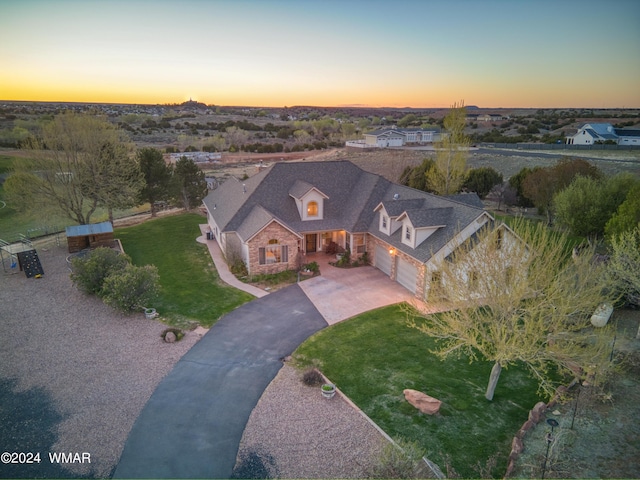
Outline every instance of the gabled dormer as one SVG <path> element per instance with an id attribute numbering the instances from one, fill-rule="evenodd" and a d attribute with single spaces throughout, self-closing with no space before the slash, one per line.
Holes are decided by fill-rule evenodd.
<path id="1" fill-rule="evenodd" d="M 423 199 L 400 200 L 396 195 L 392 200 L 380 202 L 373 212 L 379 212 L 379 231 L 387 235 L 391 236 L 402 227 L 402 223 L 398 221 L 398 217 L 408 208 L 415 208 L 420 206 L 424 203 Z"/>
<path id="2" fill-rule="evenodd" d="M 298 179 L 291 188 L 288 194 L 295 200 L 300 216 L 301 220 L 322 220 L 324 217 L 324 203 L 329 197 L 312 185 Z"/>
<path id="3" fill-rule="evenodd" d="M 396 220 L 402 225 L 401 239 L 402 243 L 414 249 L 441 228 L 445 227 L 450 221 L 453 211 L 452 207 L 444 208 L 418 209 L 405 210 Z"/>

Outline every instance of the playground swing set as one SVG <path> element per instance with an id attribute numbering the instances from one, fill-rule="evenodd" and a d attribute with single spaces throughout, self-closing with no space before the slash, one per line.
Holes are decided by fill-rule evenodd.
<path id="1" fill-rule="evenodd" d="M 41 263 L 36 250 L 28 239 L 23 239 L 22 242 L 12 244 L 0 239 L 0 264 L 1 262 L 5 273 L 17 273 L 22 270 L 28 278 L 41 278 L 44 273 Z M 7 271 L 7 263 L 9 267 Z"/>

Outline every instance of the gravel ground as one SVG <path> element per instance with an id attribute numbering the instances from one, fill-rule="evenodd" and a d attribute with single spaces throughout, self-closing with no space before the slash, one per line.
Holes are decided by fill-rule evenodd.
<path id="1" fill-rule="evenodd" d="M 322 398 L 319 387 L 308 387 L 301 382 L 301 372 L 286 363 L 265 391 L 251 415 L 241 441 L 237 462 L 234 474 L 235 478 L 365 478 L 369 469 L 373 465 L 387 443 L 385 437 L 356 410 L 337 394 L 331 399 Z"/>
<path id="2" fill-rule="evenodd" d="M 51 245 L 37 248 L 44 271 L 44 277 L 27 279 L 23 272 L 9 275 L 0 270 L 0 321 L 3 329 L 0 338 L 0 452 L 40 452 L 41 463 L 28 465 L 0 465 L 0 477 L 109 477 L 116 466 L 128 434 L 141 410 L 158 384 L 178 360 L 200 337 L 194 332 L 188 332 L 181 342 L 170 344 L 164 343 L 159 335 L 167 326 L 156 320 L 147 320 L 143 314 L 122 315 L 103 304 L 100 299 L 80 293 L 71 283 L 66 262 L 66 246 Z M 49 462 L 49 452 L 90 453 L 90 462 L 67 464 L 63 468 Z"/>

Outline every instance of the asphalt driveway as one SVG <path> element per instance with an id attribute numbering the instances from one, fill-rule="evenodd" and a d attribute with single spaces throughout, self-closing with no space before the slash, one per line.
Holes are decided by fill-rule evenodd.
<path id="1" fill-rule="evenodd" d="M 282 366 L 281 358 L 290 354 L 310 335 L 327 326 L 326 321 L 298 285 L 293 285 L 241 306 L 218 321 L 203 338 L 187 352 L 158 386 L 133 426 L 114 474 L 115 478 L 229 478 L 233 470 L 240 441 L 250 414 L 263 392 Z"/>

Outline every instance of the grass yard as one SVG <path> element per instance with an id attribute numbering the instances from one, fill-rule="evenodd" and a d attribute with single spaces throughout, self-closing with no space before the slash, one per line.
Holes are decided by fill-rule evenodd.
<path id="1" fill-rule="evenodd" d="M 39 211 L 24 213 L 19 212 L 10 204 L 0 203 L 0 239 L 11 242 L 18 241 L 20 234 L 33 238 L 57 232 L 63 232 L 66 227 L 77 223 L 53 209 L 49 211 Z M 8 176 L 11 172 L 14 162 L 24 159 L 20 157 L 14 157 L 7 155 L 0 155 L 0 176 Z M 114 211 L 114 216 L 118 218 L 149 210 L 148 204 L 134 208 Z M 100 208 L 91 216 L 91 223 L 97 223 L 108 220 L 108 213 L 106 209 Z M 0 182 L 0 201 L 5 201 L 2 182 Z"/>
<path id="2" fill-rule="evenodd" d="M 434 345 L 433 339 L 406 325 L 405 313 L 396 305 L 369 312 L 318 332 L 299 347 L 295 354 L 296 360 L 303 364 L 318 362 L 322 371 L 386 432 L 393 437 L 415 442 L 426 450 L 426 455 L 447 474 L 447 466 L 452 467 L 457 474 L 465 478 L 490 476 L 503 478 L 513 436 L 527 419 L 529 410 L 541 399 L 537 393 L 537 384 L 524 369 L 512 367 L 503 371 L 492 403 L 483 398 L 492 365 L 487 362 L 469 363 L 466 359 L 442 361 L 428 352 Z M 403 390 L 407 388 L 419 390 L 442 401 L 440 414 L 436 416 L 424 415 L 404 400 Z"/>
<path id="3" fill-rule="evenodd" d="M 151 220 L 139 225 L 116 229 L 115 236 L 121 240 L 126 253 L 131 256 L 135 265 L 153 264 L 157 267 L 160 275 L 161 295 L 154 307 L 172 325 L 183 328 L 194 322 L 209 328 L 223 315 L 253 298 L 250 294 L 236 289 L 221 282 L 208 251 L 205 246 L 196 242 L 196 238 L 201 234 L 198 225 L 206 222 L 202 216 L 195 214 L 184 214 Z"/>

